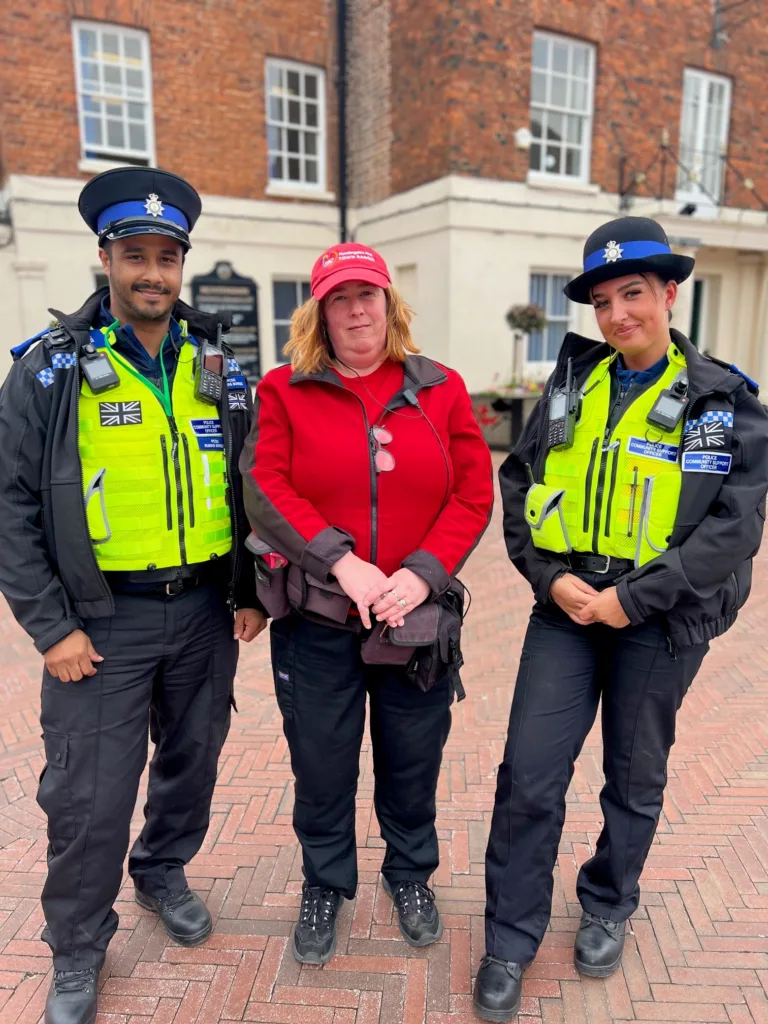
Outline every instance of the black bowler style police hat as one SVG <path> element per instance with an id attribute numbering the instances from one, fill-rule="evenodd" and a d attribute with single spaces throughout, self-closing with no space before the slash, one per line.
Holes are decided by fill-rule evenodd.
<path id="1" fill-rule="evenodd" d="M 110 170 L 95 177 L 86 184 L 79 197 L 78 208 L 85 222 L 98 236 L 100 246 L 105 241 L 141 234 L 162 234 L 176 239 L 187 251 L 190 247 L 189 234 L 201 213 L 201 201 L 199 195 L 189 183 L 175 174 L 152 168 L 129 167 Z"/>
<path id="2" fill-rule="evenodd" d="M 601 226 L 590 235 L 585 244 L 583 258 L 583 273 L 565 286 L 564 291 L 567 297 L 576 302 L 589 304 L 591 290 L 602 282 L 636 273 L 657 273 L 664 279 L 680 283 L 690 276 L 695 262 L 693 258 L 672 253 L 666 234 L 657 222 L 649 218 L 628 216 L 613 220 Z"/>

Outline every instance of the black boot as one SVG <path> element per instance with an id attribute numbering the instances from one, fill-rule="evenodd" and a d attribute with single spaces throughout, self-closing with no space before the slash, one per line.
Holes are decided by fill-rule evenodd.
<path id="1" fill-rule="evenodd" d="M 204 942 L 211 933 L 213 926 L 211 915 L 201 898 L 187 886 L 181 891 L 157 898 L 135 889 L 135 900 L 143 908 L 158 913 L 169 936 L 175 941 L 184 946 L 196 946 Z"/>
<path id="2" fill-rule="evenodd" d="M 302 901 L 298 920 L 294 930 L 293 945 L 293 955 L 299 963 L 324 964 L 330 960 L 336 948 L 336 916 L 343 897 L 337 890 L 324 887 L 313 887 L 304 882 L 302 890 Z"/>
<path id="3" fill-rule="evenodd" d="M 54 970 L 54 975 L 47 998 L 44 1018 L 45 1024 L 95 1024 L 97 1012 L 97 992 L 99 972 L 97 968 L 88 968 L 83 970 L 73 971 Z"/>
<path id="4" fill-rule="evenodd" d="M 435 896 L 431 889 L 422 883 L 414 881 L 402 881 L 391 886 L 382 875 L 382 882 L 385 892 L 392 898 L 398 914 L 400 931 L 408 944 L 415 947 L 422 947 L 435 942 L 441 937 L 443 928 L 439 913 L 435 905 Z"/>
<path id="5" fill-rule="evenodd" d="M 621 962 L 624 947 L 626 922 L 615 922 L 604 919 L 584 911 L 575 941 L 574 954 L 574 965 L 581 975 L 600 978 L 608 977 L 617 970 Z"/>
<path id="6" fill-rule="evenodd" d="M 475 983 L 473 995 L 473 1007 L 476 1013 L 481 1019 L 499 1024 L 510 1020 L 518 1014 L 521 1005 L 523 968 L 520 964 L 505 961 L 487 954 L 482 959 Z"/>

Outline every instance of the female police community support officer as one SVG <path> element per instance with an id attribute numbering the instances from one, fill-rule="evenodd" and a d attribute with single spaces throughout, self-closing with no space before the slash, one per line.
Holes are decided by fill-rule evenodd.
<path id="1" fill-rule="evenodd" d="M 500 469 L 505 538 L 511 560 L 532 585 L 536 599 L 522 653 L 487 851 L 486 950 L 474 991 L 474 1009 L 485 1021 L 507 1021 L 519 1010 L 522 972 L 534 958 L 550 918 L 554 866 L 565 814 L 565 795 L 576 759 L 602 701 L 605 784 L 600 797 L 605 823 L 593 856 L 581 868 L 576 889 L 584 912 L 575 942 L 575 966 L 584 975 L 606 977 L 620 965 L 626 921 L 639 904 L 638 881 L 659 819 L 676 714 L 713 638 L 730 628 L 750 591 L 751 561 L 761 542 L 768 471 L 768 418 L 757 398 L 757 387 L 733 367 L 701 356 L 687 338 L 667 325 L 679 283 L 690 275 L 694 260 L 672 254 L 664 231 L 653 220 L 627 216 L 602 226 L 585 242 L 584 272 L 564 289 L 571 300 L 593 305 L 605 345 L 568 333 L 552 377 L 517 447 Z"/>
<path id="2" fill-rule="evenodd" d="M 205 941 L 212 928 L 211 916 L 201 899 L 189 890 L 183 870 L 206 836 L 219 754 L 228 730 L 238 643 L 253 638 L 266 623 L 256 601 L 251 559 L 241 549 L 248 532 L 237 460 L 250 424 L 250 393 L 238 366 L 216 344 L 217 320 L 178 302 L 189 232 L 200 214 L 200 198 L 187 181 L 160 170 L 131 168 L 110 171 L 91 180 L 80 194 L 79 211 L 97 236 L 109 288 L 95 292 L 75 314 L 56 313 L 57 325 L 14 350 L 15 361 L 0 394 L 0 589 L 45 660 L 41 712 L 46 761 L 37 798 L 48 818 L 48 873 L 42 900 L 55 971 L 46 1009 L 46 1024 L 81 1024 L 95 1020 L 97 975 L 119 920 L 114 910 L 138 787 L 147 756 L 148 719 L 156 746 L 150 769 L 145 823 L 128 859 L 139 905 L 159 913 L 170 936 L 186 946 Z"/>

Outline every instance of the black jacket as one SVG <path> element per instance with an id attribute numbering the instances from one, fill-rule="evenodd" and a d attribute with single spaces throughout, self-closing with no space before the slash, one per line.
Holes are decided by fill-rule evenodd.
<path id="1" fill-rule="evenodd" d="M 51 309 L 62 327 L 47 335 L 12 366 L 0 392 L 0 588 L 18 622 L 29 633 L 41 654 L 82 625 L 82 619 L 114 615 L 114 601 L 107 583 L 96 562 L 85 515 L 78 443 L 79 369 L 52 369 L 55 363 L 71 357 L 90 341 L 88 331 L 96 320 L 105 289 L 98 290 L 71 316 Z M 252 561 L 243 546 L 250 531 L 244 511 L 238 459 L 249 429 L 252 412 L 250 393 L 246 388 L 247 409 L 230 411 L 226 396 L 220 410 L 225 448 L 228 458 L 233 515 L 232 597 L 238 607 L 257 607 Z M 185 319 L 194 337 L 214 339 L 220 317 L 204 314 L 178 301 L 172 315 Z M 53 384 L 44 387 L 36 376 L 41 370 L 53 375 Z"/>
<path id="2" fill-rule="evenodd" d="M 761 542 L 765 513 L 765 497 L 768 486 L 768 416 L 756 396 L 756 388 L 722 362 L 700 355 L 686 338 L 673 329 L 672 338 L 684 352 L 688 369 L 690 402 L 685 415 L 692 420 L 710 409 L 733 412 L 732 466 L 728 475 L 684 472 L 676 521 L 667 551 L 618 580 L 618 597 L 633 626 L 658 612 L 666 616 L 671 645 L 684 648 L 717 637 L 732 625 L 751 588 L 752 560 Z M 510 559 L 532 586 L 537 602 L 547 602 L 552 581 L 565 570 L 565 557 L 534 548 L 524 514 L 525 495 L 530 485 L 525 467 L 529 463 L 537 482 L 542 481 L 547 453 L 545 439 L 550 393 L 565 379 L 566 361 L 571 356 L 577 382 L 581 386 L 597 363 L 611 353 L 609 347 L 569 332 L 564 341 L 556 369 L 524 429 L 520 441 L 500 469 L 504 534 Z"/>

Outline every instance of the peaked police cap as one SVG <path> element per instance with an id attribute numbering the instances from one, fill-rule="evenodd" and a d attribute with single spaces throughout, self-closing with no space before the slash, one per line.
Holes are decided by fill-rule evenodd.
<path id="1" fill-rule="evenodd" d="M 92 231 L 98 235 L 100 246 L 105 241 L 141 234 L 157 234 L 166 235 L 179 241 L 186 250 L 190 248 L 189 234 L 201 213 L 201 200 L 195 189 L 184 179 L 172 173 L 153 168 L 130 167 L 109 170 L 91 179 L 81 191 L 78 206 L 81 215 Z"/>
<path id="2" fill-rule="evenodd" d="M 564 289 L 566 296 L 576 302 L 590 304 L 591 289 L 602 282 L 636 273 L 656 273 L 666 281 L 673 280 L 679 283 L 690 277 L 695 262 L 693 258 L 672 253 L 664 228 L 650 218 L 628 216 L 613 220 L 601 226 L 588 237 L 583 251 L 583 273 L 567 284 Z"/>

